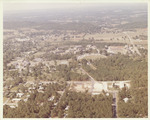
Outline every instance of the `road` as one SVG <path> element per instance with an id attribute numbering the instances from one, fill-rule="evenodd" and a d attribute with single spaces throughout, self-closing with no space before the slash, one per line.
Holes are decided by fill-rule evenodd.
<path id="1" fill-rule="evenodd" d="M 112 90 L 114 91 L 107 91 L 113 94 L 113 102 L 112 106 L 113 110 L 113 118 L 117 118 L 117 106 L 118 108 L 117 104 L 118 98 L 117 100 L 117 95 L 118 91 L 116 90 Z M 87 73 L 82 67 L 81 69 L 82 71 L 89 76 L 91 81 L 92 81 L 92 85 L 91 92 L 92 94 L 94 87 L 94 83 L 98 82 L 93 78 L 93 77 L 88 74 L 90 73 Z"/>
<path id="2" fill-rule="evenodd" d="M 92 94 L 94 87 L 94 83 L 97 82 L 93 77 L 88 74 L 90 73 L 87 73 L 82 67 L 81 69 L 84 73 L 88 75 L 92 83 L 91 92 Z"/>
<path id="3" fill-rule="evenodd" d="M 70 85 L 70 82 L 63 91 L 62 94 L 59 99 L 56 105 L 53 109 L 55 109 L 58 104 L 61 100 L 66 90 Z M 51 118 L 51 116 L 48 117 Z"/>
<path id="4" fill-rule="evenodd" d="M 125 32 L 122 32 L 126 35 L 127 35 L 132 45 L 133 45 L 134 51 L 136 51 L 137 54 L 141 56 L 141 54 L 135 45 L 133 41 L 129 35 Z"/>
<path id="5" fill-rule="evenodd" d="M 68 87 L 69 89 L 70 84 L 69 83 L 63 91 L 62 94 L 59 99 L 58 103 L 59 103 L 65 92 Z"/>
<path id="6" fill-rule="evenodd" d="M 66 90 L 70 85 L 70 82 L 63 91 L 62 94 L 59 99 L 57 103 L 58 104 L 61 100 Z M 57 106 L 56 104 L 55 108 Z"/>
<path id="7" fill-rule="evenodd" d="M 117 118 L 117 92 L 115 91 L 113 91 L 113 105 L 112 103 L 113 111 L 113 118 Z"/>
<path id="8" fill-rule="evenodd" d="M 97 82 L 93 77 L 88 74 L 90 73 L 87 73 L 82 67 L 81 69 L 82 71 L 89 76 L 92 82 Z"/>

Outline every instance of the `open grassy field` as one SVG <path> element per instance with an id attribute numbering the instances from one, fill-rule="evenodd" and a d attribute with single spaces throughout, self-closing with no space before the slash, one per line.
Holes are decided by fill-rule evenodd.
<path id="1" fill-rule="evenodd" d="M 34 81 L 34 77 L 28 76 L 27 79 L 27 81 Z"/>
<path id="2" fill-rule="evenodd" d="M 116 42 L 125 43 L 125 41 L 121 38 L 126 35 L 122 34 L 124 33 L 105 33 L 101 34 L 98 33 L 94 34 L 88 34 L 85 36 L 85 40 L 86 39 L 94 38 L 96 40 L 100 40 L 104 42 Z"/>
<path id="3" fill-rule="evenodd" d="M 18 86 L 16 86 L 12 88 L 11 91 L 12 92 L 16 92 L 18 88 Z"/>
<path id="4" fill-rule="evenodd" d="M 89 55 L 82 58 L 83 59 L 88 59 L 86 60 L 92 59 L 93 60 L 98 59 L 105 58 L 107 57 L 103 55 L 99 55 L 95 54 L 97 55 Z"/>
<path id="5" fill-rule="evenodd" d="M 101 34 L 97 33 L 93 34 L 85 34 L 87 35 L 83 38 L 88 39 L 94 38 L 96 40 L 100 40 L 102 42 L 115 43 L 115 42 L 119 43 L 123 43 L 130 44 L 130 42 L 128 38 L 124 39 L 124 38 L 126 35 L 122 32 L 118 33 L 105 33 Z M 142 35 L 146 35 L 147 37 L 147 30 L 145 29 L 136 29 L 136 31 L 126 31 L 129 35 L 131 38 L 137 36 Z M 141 44 L 143 44 L 142 41 Z M 146 44 L 148 44 L 147 42 Z"/>
<path id="6" fill-rule="evenodd" d="M 26 87 L 28 87 L 32 84 L 28 83 L 27 82 Z"/>
<path id="7" fill-rule="evenodd" d="M 3 103 L 4 103 L 10 98 L 3 97 Z"/>
<path id="8" fill-rule="evenodd" d="M 37 58 L 44 54 L 46 52 L 38 52 L 34 54 L 35 58 Z"/>
<path id="9" fill-rule="evenodd" d="M 76 72 L 80 74 L 84 74 L 83 75 L 85 74 L 81 69 L 77 69 Z"/>

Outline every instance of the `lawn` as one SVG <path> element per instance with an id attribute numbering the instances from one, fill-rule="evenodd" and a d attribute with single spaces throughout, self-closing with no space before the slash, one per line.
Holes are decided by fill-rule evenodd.
<path id="1" fill-rule="evenodd" d="M 9 98 L 3 97 L 3 103 L 7 101 L 8 99 Z"/>
<path id="2" fill-rule="evenodd" d="M 27 79 L 27 81 L 34 81 L 34 77 L 28 76 Z"/>
<path id="3" fill-rule="evenodd" d="M 16 86 L 12 88 L 11 91 L 12 92 L 16 92 L 18 88 L 18 86 Z"/>

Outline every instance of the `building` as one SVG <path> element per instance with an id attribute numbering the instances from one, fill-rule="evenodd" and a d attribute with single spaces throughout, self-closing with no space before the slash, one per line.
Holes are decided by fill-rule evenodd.
<path id="1" fill-rule="evenodd" d="M 56 96 L 51 96 L 53 97 L 48 98 L 48 101 L 53 101 L 55 97 Z"/>
<path id="2" fill-rule="evenodd" d="M 28 98 L 25 98 L 24 101 L 27 102 Z"/>
<path id="3" fill-rule="evenodd" d="M 129 97 L 128 99 L 127 97 L 123 99 L 125 103 L 127 103 L 129 99 Z"/>
<path id="4" fill-rule="evenodd" d="M 108 91 L 108 87 L 107 82 L 103 82 L 103 89 L 104 91 Z"/>
<path id="5" fill-rule="evenodd" d="M 22 97 L 24 94 L 25 93 L 17 93 L 17 97 Z"/>
<path id="6" fill-rule="evenodd" d="M 9 106 L 12 108 L 16 108 L 17 107 L 13 105 Z"/>
<path id="7" fill-rule="evenodd" d="M 109 46 L 107 50 L 108 53 L 113 54 L 119 54 L 117 53 L 126 54 L 127 52 L 127 50 L 123 47 L 125 46 Z"/>
<path id="8" fill-rule="evenodd" d="M 113 85 L 117 86 L 121 89 L 125 87 L 130 88 L 130 81 L 116 81 L 112 83 L 114 84 Z"/>
<path id="9" fill-rule="evenodd" d="M 68 106 L 64 109 L 67 110 L 69 109 L 69 106 Z"/>
<path id="10" fill-rule="evenodd" d="M 11 102 L 18 102 L 22 99 L 17 98 L 15 98 L 11 100 L 13 101 Z"/>
<path id="11" fill-rule="evenodd" d="M 38 62 L 42 62 L 44 60 L 41 58 L 36 58 L 32 61 Z"/>
<path id="12" fill-rule="evenodd" d="M 100 92 L 104 90 L 103 85 L 103 84 L 97 82 L 95 83 L 94 84 L 93 92 Z"/>

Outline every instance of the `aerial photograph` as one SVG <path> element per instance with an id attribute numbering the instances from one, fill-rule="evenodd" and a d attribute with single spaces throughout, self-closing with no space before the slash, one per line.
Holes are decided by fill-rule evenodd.
<path id="1" fill-rule="evenodd" d="M 66 3 L 61 2 L 45 3 L 9 3 L 5 2 L 3 5 L 3 94 L 3 118 L 148 118 L 148 3 L 144 2 L 136 3 L 127 2 L 123 3 L 103 3 L 81 2 L 80 1 L 73 3 L 70 2 Z"/>

